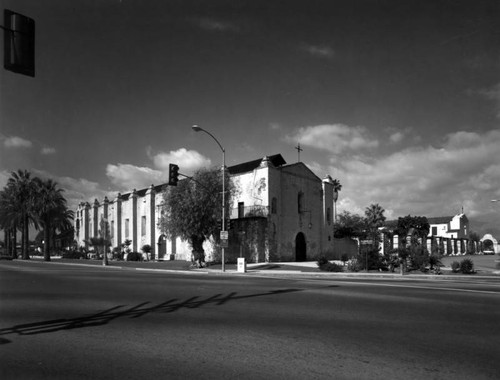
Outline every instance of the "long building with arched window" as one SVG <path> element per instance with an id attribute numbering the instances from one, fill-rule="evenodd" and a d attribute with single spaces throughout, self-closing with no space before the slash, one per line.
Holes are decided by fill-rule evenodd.
<path id="1" fill-rule="evenodd" d="M 334 183 L 330 175 L 321 180 L 302 162 L 287 165 L 280 153 L 259 159 L 228 167 L 227 170 L 233 183 L 237 189 L 229 217 L 233 228 L 229 230 L 229 242 L 226 257 L 230 260 L 243 255 L 250 262 L 289 261 L 302 261 L 316 259 L 320 254 L 333 258 Z M 75 237 L 79 246 L 85 246 L 91 237 L 99 236 L 101 220 L 108 220 L 112 248 L 119 246 L 126 240 L 131 240 L 130 250 L 139 251 L 146 244 L 151 246 L 151 257 L 158 260 L 192 260 L 191 245 L 179 238 L 167 239 L 157 225 L 162 213 L 163 190 L 166 185 L 152 186 L 147 188 L 117 195 L 112 201 L 106 198 L 101 201 L 96 199 L 93 203 L 83 202 L 77 208 L 75 218 Z M 205 250 L 209 260 L 215 248 L 212 242 L 206 242 Z"/>

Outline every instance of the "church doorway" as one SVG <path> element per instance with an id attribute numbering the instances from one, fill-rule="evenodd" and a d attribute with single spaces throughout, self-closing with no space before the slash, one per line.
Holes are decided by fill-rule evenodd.
<path id="1" fill-rule="evenodd" d="M 306 249 L 307 249 L 305 235 L 301 232 L 299 232 L 296 237 L 295 241 L 296 261 L 298 262 L 305 261 L 307 260 Z"/>
<path id="2" fill-rule="evenodd" d="M 166 239 L 165 235 L 161 235 L 158 240 L 158 260 L 164 260 L 164 258 L 166 255 L 167 248 L 166 245 Z"/>

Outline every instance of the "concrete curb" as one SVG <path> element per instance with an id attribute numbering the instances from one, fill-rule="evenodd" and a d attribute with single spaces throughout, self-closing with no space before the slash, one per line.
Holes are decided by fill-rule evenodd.
<path id="1" fill-rule="evenodd" d="M 120 266 L 96 264 L 78 263 L 52 261 L 34 260 L 32 262 L 35 262 L 49 264 L 75 266 L 134 271 L 191 274 L 226 275 L 249 276 L 253 276 L 257 275 L 261 276 L 284 277 L 317 277 L 334 279 L 343 278 L 375 279 L 410 280 L 453 280 L 457 281 L 482 280 L 496 280 L 500 282 L 500 271 L 492 272 L 492 275 L 442 275 L 410 274 L 401 275 L 398 273 L 391 273 L 337 272 L 314 272 L 295 270 L 283 270 L 249 269 L 245 272 L 239 272 L 234 269 L 227 270 L 223 272 L 219 269 L 199 268 L 195 268 L 187 270 L 156 268 L 140 268 L 132 266 Z M 32 260 L 15 260 L 21 262 L 30 262 Z"/>
<path id="2" fill-rule="evenodd" d="M 279 276 L 320 277 L 323 278 L 327 277 L 331 279 L 345 278 L 374 279 L 411 280 L 457 280 L 461 281 L 478 280 L 495 280 L 500 282 L 500 276 L 484 276 L 470 275 L 466 276 L 448 275 L 415 275 L 409 274 L 405 275 L 393 274 L 363 273 L 348 273 L 326 272 L 307 272 L 297 271 L 275 270 L 249 270 L 245 273 L 241 273 L 233 270 L 231 271 L 222 272 L 219 270 L 209 270 L 209 274 L 228 275 L 258 275 L 262 276 L 267 275 L 278 277 Z"/>

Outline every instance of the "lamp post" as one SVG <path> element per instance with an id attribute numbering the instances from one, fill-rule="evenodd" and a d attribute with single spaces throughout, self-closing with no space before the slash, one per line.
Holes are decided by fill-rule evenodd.
<path id="1" fill-rule="evenodd" d="M 204 132 L 210 136 L 218 145 L 222 152 L 223 167 L 222 168 L 222 229 L 223 233 L 226 229 L 225 222 L 225 150 L 217 139 L 211 133 L 197 125 L 193 125 L 192 128 L 195 132 L 200 132 L 200 131 Z M 222 262 L 222 272 L 225 272 L 225 248 L 221 246 Z"/>

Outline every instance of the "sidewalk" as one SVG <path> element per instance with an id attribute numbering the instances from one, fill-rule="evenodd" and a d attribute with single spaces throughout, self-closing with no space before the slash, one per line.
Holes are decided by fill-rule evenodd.
<path id="1" fill-rule="evenodd" d="M 406 273 L 402 275 L 397 272 L 379 272 L 373 271 L 368 273 L 364 272 L 325 272 L 319 270 L 315 261 L 307 262 L 252 263 L 247 264 L 247 272 L 238 272 L 236 264 L 226 264 L 224 273 L 220 264 L 212 265 L 202 268 L 192 267 L 190 262 L 182 261 L 148 261 L 144 262 L 122 261 L 109 261 L 108 266 L 103 267 L 101 260 L 80 260 L 53 258 L 50 262 L 46 262 L 39 258 L 33 258 L 32 260 L 49 264 L 64 265 L 75 265 L 91 267 L 99 267 L 104 269 L 149 271 L 160 272 L 171 272 L 224 275 L 270 275 L 280 277 L 302 277 L 361 278 L 372 279 L 376 278 L 391 279 L 435 279 L 460 280 L 491 279 L 500 281 L 500 275 L 492 271 L 481 270 L 472 275 L 453 274 L 450 267 L 443 267 L 443 274 L 438 275 L 416 272 Z"/>

